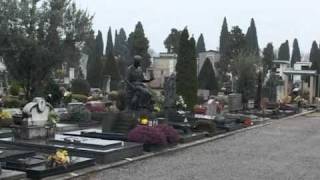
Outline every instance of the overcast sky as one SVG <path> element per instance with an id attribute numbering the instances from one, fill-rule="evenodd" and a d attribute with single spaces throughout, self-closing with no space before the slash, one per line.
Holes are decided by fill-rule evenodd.
<path id="1" fill-rule="evenodd" d="M 107 35 L 108 26 L 112 26 L 113 30 L 123 27 L 128 35 L 133 30 L 137 21 L 141 21 L 143 25 L 146 35 L 150 42 L 150 47 L 157 52 L 165 51 L 163 41 L 169 33 L 171 28 L 183 29 L 187 25 L 190 33 L 197 39 L 199 34 L 203 32 L 207 49 L 216 49 L 219 45 L 219 38 L 223 17 L 227 17 L 229 28 L 234 25 L 238 25 L 246 32 L 252 17 L 255 19 L 257 30 L 259 43 L 261 50 L 268 42 L 272 42 L 277 49 L 281 43 L 287 39 L 292 43 L 294 38 L 298 38 L 301 51 L 308 54 L 313 40 L 320 41 L 320 4 L 319 0 L 74 0 L 80 7 L 86 9 L 95 16 L 94 21 L 94 29 L 102 31 L 105 39 Z"/>

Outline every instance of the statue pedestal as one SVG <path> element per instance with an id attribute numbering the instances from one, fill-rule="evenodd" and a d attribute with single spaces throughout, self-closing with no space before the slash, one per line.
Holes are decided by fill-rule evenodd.
<path id="1" fill-rule="evenodd" d="M 142 116 L 147 116 L 149 120 L 154 119 L 154 115 L 150 112 L 141 110 L 142 111 L 130 111 L 114 112 L 106 113 L 104 117 L 103 116 L 102 128 L 102 132 L 105 133 L 113 132 L 114 133 L 122 133 L 126 134 L 135 127 L 139 122 L 139 118 Z"/>
<path id="2" fill-rule="evenodd" d="M 55 129 L 57 128 L 53 127 L 33 126 L 13 126 L 13 133 L 15 138 L 28 140 L 35 139 L 43 139 L 47 138 L 52 137 L 55 135 Z"/>
<path id="3" fill-rule="evenodd" d="M 126 134 L 133 128 L 135 127 L 138 122 L 137 118 L 134 113 L 125 111 L 123 112 L 121 112 L 109 113 L 106 118 L 105 117 L 102 124 L 103 128 L 102 128 L 104 133 L 109 132 L 123 133 Z"/>

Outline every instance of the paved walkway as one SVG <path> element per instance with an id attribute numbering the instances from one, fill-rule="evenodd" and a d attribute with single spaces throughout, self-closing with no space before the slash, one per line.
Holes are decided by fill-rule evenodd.
<path id="1" fill-rule="evenodd" d="M 320 114 L 314 117 L 307 116 L 286 120 L 274 121 L 273 124 L 265 127 L 251 130 L 208 143 L 173 153 L 152 158 L 136 162 L 120 167 L 106 170 L 96 176 L 95 179 L 119 180 L 320 180 Z"/>

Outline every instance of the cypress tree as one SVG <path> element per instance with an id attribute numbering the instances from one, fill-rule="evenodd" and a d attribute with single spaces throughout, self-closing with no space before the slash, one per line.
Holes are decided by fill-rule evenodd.
<path id="1" fill-rule="evenodd" d="M 185 101 L 189 108 L 194 108 L 192 107 L 196 104 L 197 98 L 197 74 L 196 53 L 195 42 L 194 38 L 189 39 L 189 34 L 187 28 L 185 28 L 182 32 L 180 39 L 178 55 L 176 67 L 177 79 L 176 77 L 177 87 L 177 93 L 182 96 L 185 100 Z"/>
<path id="2" fill-rule="evenodd" d="M 115 56 L 119 55 L 119 51 L 118 50 L 120 45 L 118 32 L 119 31 L 115 30 L 115 40 L 113 50 L 113 52 Z"/>
<path id="3" fill-rule="evenodd" d="M 313 41 L 311 50 L 310 51 L 310 55 L 309 59 L 311 63 L 312 61 L 312 67 L 310 67 L 314 70 L 316 70 L 319 75 L 320 71 L 320 50 L 316 41 Z M 319 90 L 319 77 L 317 77 L 316 84 L 316 93 L 317 91 L 316 95 L 318 96 Z"/>
<path id="4" fill-rule="evenodd" d="M 228 26 L 226 16 L 223 21 L 222 27 L 220 35 L 220 44 L 219 49 L 221 57 L 220 56 L 220 61 L 219 61 L 215 64 L 219 71 L 220 77 L 221 77 L 221 81 L 224 82 L 228 80 L 226 73 L 228 72 L 228 68 L 230 64 L 231 55 L 232 53 L 230 47 L 230 34 L 228 28 Z"/>
<path id="5" fill-rule="evenodd" d="M 211 94 L 213 94 L 217 93 L 218 89 L 218 83 L 216 79 L 215 74 L 212 63 L 211 62 L 209 59 L 206 59 L 199 73 L 198 78 L 198 84 L 200 89 L 205 89 L 210 90 Z"/>
<path id="6" fill-rule="evenodd" d="M 220 35 L 220 48 L 219 46 L 220 54 L 223 56 L 221 57 L 226 57 L 228 53 L 229 45 L 229 33 L 227 21 L 226 16 L 223 21 L 223 23 Z"/>
<path id="7" fill-rule="evenodd" d="M 150 56 L 148 53 L 149 45 L 149 41 L 145 36 L 144 30 L 142 25 L 141 22 L 138 22 L 135 28 L 134 32 L 130 33 L 128 40 L 129 48 L 132 60 L 135 55 L 140 55 L 143 59 L 141 63 L 142 68 L 144 72 L 145 72 L 147 68 L 151 65 Z"/>
<path id="8" fill-rule="evenodd" d="M 102 35 L 100 31 L 99 31 L 97 36 L 95 40 L 93 37 L 90 43 L 94 47 L 89 47 L 90 51 L 89 52 L 89 56 L 87 68 L 87 79 L 91 87 L 100 88 L 102 84 L 102 70 L 103 66 L 102 59 L 103 48 Z"/>
<path id="9" fill-rule="evenodd" d="M 104 79 L 108 76 L 112 77 L 111 78 L 110 90 L 116 90 L 117 88 L 118 83 L 120 79 L 120 77 L 118 65 L 116 59 L 115 61 L 114 52 L 113 41 L 112 36 L 112 32 L 111 27 L 109 27 L 107 41 L 106 51 L 106 55 L 103 61 L 104 61 L 104 65 L 103 72 Z"/>
<path id="10" fill-rule="evenodd" d="M 99 30 L 97 35 L 96 38 L 96 52 L 98 57 L 104 56 L 103 55 L 103 51 L 104 47 L 103 38 L 101 31 Z"/>
<path id="11" fill-rule="evenodd" d="M 294 39 L 293 46 L 291 61 L 291 67 L 293 67 L 295 63 L 301 61 L 301 56 L 299 47 L 298 40 L 296 39 Z"/>
<path id="12" fill-rule="evenodd" d="M 246 37 L 246 41 L 247 49 L 248 53 L 253 54 L 257 56 L 259 56 L 259 46 L 258 41 L 256 28 L 254 19 L 252 17 L 250 25 L 247 31 Z"/>
<path id="13" fill-rule="evenodd" d="M 108 58 L 112 53 L 113 56 L 113 41 L 111 27 L 109 27 L 107 39 L 106 49 L 105 53 Z"/>
<path id="14" fill-rule="evenodd" d="M 317 70 L 318 74 L 320 71 L 320 54 L 319 50 L 320 52 L 318 45 L 316 41 L 313 41 L 311 50 L 310 51 L 310 55 L 309 59 L 311 63 L 312 61 L 312 68 L 313 70 Z"/>
<path id="15" fill-rule="evenodd" d="M 114 55 L 116 56 L 120 56 L 125 59 L 128 60 L 129 56 L 129 52 L 127 39 L 126 34 L 123 28 L 121 28 L 119 32 L 115 37 L 114 51 Z"/>
<path id="16" fill-rule="evenodd" d="M 286 42 L 282 43 L 280 46 L 278 54 L 278 59 L 281 60 L 285 60 L 289 61 L 290 59 L 290 54 L 289 43 L 287 39 Z"/>
<path id="17" fill-rule="evenodd" d="M 132 64 L 131 57 L 130 59 L 130 54 L 128 46 L 127 37 L 125 32 L 123 28 L 121 28 L 119 32 L 115 38 L 114 55 L 117 57 L 119 70 L 122 77 L 124 77 L 126 76 L 127 66 L 131 64 Z"/>
<path id="18" fill-rule="evenodd" d="M 196 48 L 197 52 L 196 50 L 197 55 L 199 55 L 199 53 L 207 51 L 206 50 L 204 39 L 202 32 L 199 37 L 197 43 Z"/>
<path id="19" fill-rule="evenodd" d="M 104 63 L 104 68 L 103 75 L 104 73 L 104 78 L 108 76 L 112 77 L 111 78 L 110 89 L 113 90 L 117 90 L 118 86 L 118 84 L 121 78 L 120 77 L 119 69 L 118 64 L 113 55 L 114 54 L 110 54 L 109 56 L 104 59 L 105 65 Z"/>
<path id="20" fill-rule="evenodd" d="M 101 57 L 97 57 L 96 55 L 90 53 L 88 61 L 88 66 L 87 79 L 91 87 L 96 88 L 101 88 L 102 82 L 102 71 L 103 65 Z M 91 62 L 93 63 L 90 63 Z"/>
<path id="21" fill-rule="evenodd" d="M 272 43 L 268 43 L 266 47 L 264 48 L 263 53 L 262 63 L 263 65 L 263 70 L 264 74 L 267 74 L 268 70 L 271 70 L 272 66 L 272 63 L 275 58 L 274 51 Z"/>

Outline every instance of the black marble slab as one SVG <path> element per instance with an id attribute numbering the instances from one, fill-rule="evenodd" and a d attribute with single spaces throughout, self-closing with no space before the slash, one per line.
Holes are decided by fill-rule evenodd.
<path id="1" fill-rule="evenodd" d="M 56 145 L 61 145 L 72 146 L 80 148 L 87 148 L 100 149 L 104 150 L 114 148 L 118 148 L 123 146 L 123 142 L 122 141 L 108 140 L 96 138 L 91 138 L 83 137 L 77 136 L 79 137 L 74 136 L 64 135 L 55 135 L 55 137 L 53 139 L 49 140 L 49 144 Z"/>
<path id="2" fill-rule="evenodd" d="M 40 179 L 46 177 L 55 175 L 65 173 L 84 168 L 95 165 L 95 160 L 91 158 L 87 158 L 71 156 L 70 159 L 70 164 L 64 166 L 48 167 L 45 162 L 46 162 L 46 159 L 39 159 L 35 157 L 32 157 L 24 159 L 19 159 L 15 161 L 12 161 L 8 162 L 4 168 L 14 170 L 24 171 L 27 173 L 27 177 L 33 179 Z"/>

